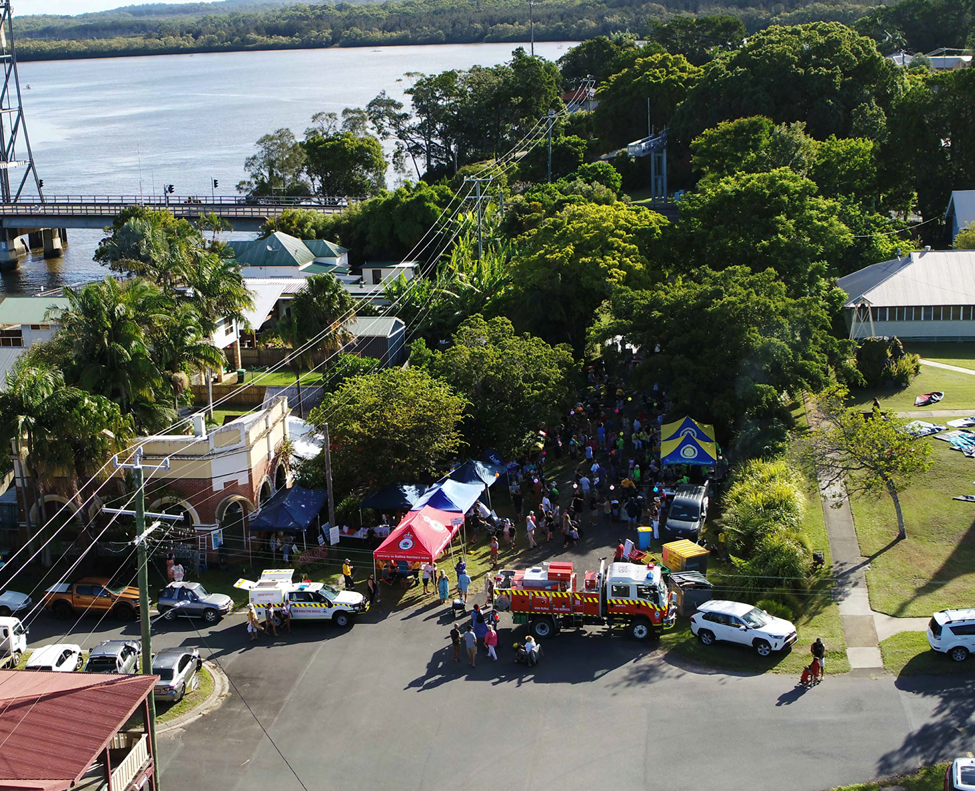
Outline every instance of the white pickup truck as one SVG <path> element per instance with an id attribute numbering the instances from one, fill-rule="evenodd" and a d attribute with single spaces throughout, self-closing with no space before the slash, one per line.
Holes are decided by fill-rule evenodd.
<path id="1" fill-rule="evenodd" d="M 292 619 L 297 621 L 308 620 L 321 620 L 330 621 L 341 627 L 349 626 L 356 615 L 368 611 L 368 604 L 361 593 L 341 591 L 325 583 L 307 582 L 293 582 L 293 570 L 265 570 L 257 582 L 241 579 L 235 583 L 235 588 L 249 591 L 249 603 L 254 605 L 260 618 L 264 618 L 268 606 L 281 606 L 287 601 L 291 604 Z"/>

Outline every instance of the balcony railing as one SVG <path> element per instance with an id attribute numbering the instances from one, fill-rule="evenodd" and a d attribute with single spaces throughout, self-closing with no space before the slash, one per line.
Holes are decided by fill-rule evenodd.
<path id="1" fill-rule="evenodd" d="M 127 755 L 117 767 L 112 771 L 110 780 L 109 791 L 124 791 L 132 782 L 149 761 L 148 734 L 143 734 L 132 744 L 130 734 L 121 733 L 116 735 L 110 747 L 114 749 L 123 749 L 127 744 L 131 744 L 131 748 Z"/>

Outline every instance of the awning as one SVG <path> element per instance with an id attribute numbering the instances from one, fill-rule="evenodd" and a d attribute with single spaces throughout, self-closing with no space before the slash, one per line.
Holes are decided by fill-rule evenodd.
<path id="1" fill-rule="evenodd" d="M 493 486 L 506 471 L 506 468 L 502 466 L 474 460 L 469 460 L 449 474 L 448 478 L 461 483 L 482 483 L 489 487 Z"/>
<path id="2" fill-rule="evenodd" d="M 671 440 L 661 442 L 661 463 L 665 465 L 700 465 L 709 466 L 716 463 L 717 456 L 715 443 L 711 442 L 699 441 L 688 433 Z"/>
<path id="3" fill-rule="evenodd" d="M 451 512 L 466 513 L 479 498 L 486 486 L 482 483 L 463 483 L 448 479 L 431 487 L 414 505 L 411 510 L 416 511 L 428 505 L 439 510 Z"/>
<path id="4" fill-rule="evenodd" d="M 677 439 L 682 436 L 689 435 L 699 441 L 715 443 L 715 435 L 713 426 L 699 423 L 690 417 L 686 417 L 681 420 L 666 424 L 661 427 L 661 441 L 665 442 Z"/>
<path id="5" fill-rule="evenodd" d="M 432 562 L 438 558 L 463 523 L 462 515 L 443 511 L 430 507 L 425 507 L 408 514 L 379 547 L 373 552 L 375 560 L 385 560 L 413 562 L 417 560 Z"/>
<path id="6" fill-rule="evenodd" d="M 371 495 L 362 502 L 361 507 L 385 511 L 410 510 L 426 491 L 428 486 L 421 484 L 395 484 Z"/>
<path id="7" fill-rule="evenodd" d="M 252 531 L 283 531 L 288 532 L 303 531 L 312 524 L 327 501 L 327 489 L 309 490 L 297 485 L 291 488 L 279 491 L 250 519 L 249 526 Z"/>
<path id="8" fill-rule="evenodd" d="M 259 330 L 266 320 L 269 314 L 287 286 L 287 282 L 263 285 L 246 284 L 253 296 L 254 304 L 254 309 L 242 311 L 246 323 L 255 331 Z"/>

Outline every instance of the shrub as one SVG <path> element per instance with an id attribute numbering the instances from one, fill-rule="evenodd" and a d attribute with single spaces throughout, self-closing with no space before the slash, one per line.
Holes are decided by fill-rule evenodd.
<path id="1" fill-rule="evenodd" d="M 918 374 L 920 369 L 920 359 L 918 355 L 906 353 L 900 340 L 896 338 L 871 337 L 863 340 L 857 349 L 856 358 L 856 365 L 867 387 L 877 387 L 890 379 L 903 388 L 908 386 L 912 378 Z"/>
<path id="2" fill-rule="evenodd" d="M 891 360 L 888 366 L 887 373 L 887 378 L 891 379 L 901 387 L 907 387 L 911 381 L 920 371 L 920 357 L 916 354 L 906 354 L 896 360 Z"/>
<path id="3" fill-rule="evenodd" d="M 784 459 L 771 461 L 753 461 L 743 466 L 736 475 L 726 498 L 723 525 L 729 545 L 735 554 L 748 558 L 752 556 L 754 548 L 765 538 L 780 532 L 795 532 L 801 524 L 806 507 L 802 478 Z"/>
<path id="4" fill-rule="evenodd" d="M 768 590 L 785 585 L 795 587 L 805 580 L 808 568 L 808 555 L 804 547 L 794 536 L 781 532 L 763 537 L 755 546 L 751 557 L 747 559 L 732 556 L 732 562 L 737 572 L 733 585 L 745 594 Z"/>
<path id="5" fill-rule="evenodd" d="M 791 621 L 793 621 L 795 616 L 791 609 L 786 605 L 779 601 L 768 598 L 762 598 L 756 605 L 759 609 L 763 610 L 772 616 Z"/>

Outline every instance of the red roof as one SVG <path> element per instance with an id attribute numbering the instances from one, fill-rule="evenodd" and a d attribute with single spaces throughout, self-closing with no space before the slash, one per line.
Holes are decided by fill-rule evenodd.
<path id="1" fill-rule="evenodd" d="M 64 789 L 80 778 L 151 692 L 157 676 L 119 676 L 98 674 L 12 671 L 7 670 L 0 674 L 0 789 L 41 789 L 45 791 Z"/>
<path id="2" fill-rule="evenodd" d="M 429 506 L 409 513 L 374 552 L 374 558 L 378 560 L 433 561 L 439 556 L 463 523 L 463 514 L 441 511 Z"/>

